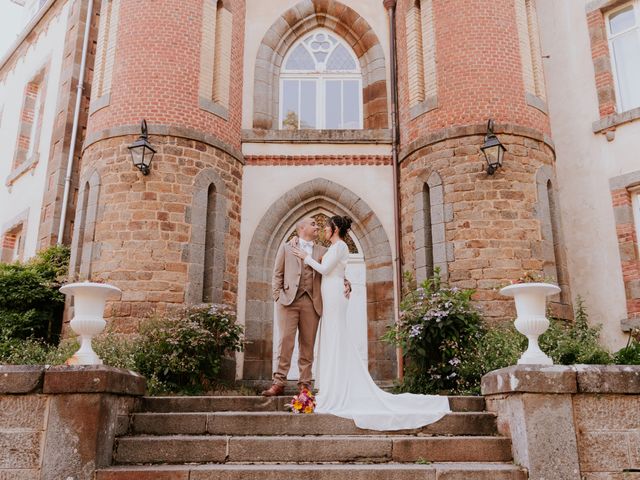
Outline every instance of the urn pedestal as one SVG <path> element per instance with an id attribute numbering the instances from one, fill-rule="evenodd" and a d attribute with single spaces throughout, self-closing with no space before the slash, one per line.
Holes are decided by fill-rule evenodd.
<path id="1" fill-rule="evenodd" d="M 60 288 L 61 293 L 74 296 L 74 316 L 70 323 L 72 330 L 80 336 L 80 349 L 65 363 L 72 365 L 102 365 L 102 361 L 93 350 L 91 343 L 93 337 L 101 333 L 105 327 L 104 312 L 106 300 L 119 298 L 121 290 L 112 285 L 88 282 L 80 282 L 66 285 Z"/>
<path id="2" fill-rule="evenodd" d="M 555 285 L 544 283 L 526 283 L 507 286 L 499 290 L 502 295 L 514 297 L 517 314 L 514 324 L 517 330 L 528 338 L 528 348 L 516 363 L 523 364 L 553 365 L 553 360 L 540 349 L 537 339 L 549 328 L 549 321 L 546 316 L 546 297 L 560 292 L 560 288 Z"/>

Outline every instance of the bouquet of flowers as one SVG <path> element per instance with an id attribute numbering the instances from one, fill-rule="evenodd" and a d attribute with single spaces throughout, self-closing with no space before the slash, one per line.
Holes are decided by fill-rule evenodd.
<path id="1" fill-rule="evenodd" d="M 307 414 L 313 413 L 315 409 L 316 403 L 315 397 L 311 391 L 307 388 L 303 388 L 301 392 L 293 397 L 290 403 L 285 406 L 290 408 L 293 413 L 300 414 L 300 413 Z"/>

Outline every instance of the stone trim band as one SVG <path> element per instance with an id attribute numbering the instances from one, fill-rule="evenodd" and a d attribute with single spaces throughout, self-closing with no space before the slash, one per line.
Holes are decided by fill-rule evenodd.
<path id="1" fill-rule="evenodd" d="M 476 125 L 461 126 L 446 128 L 435 131 L 421 137 L 410 143 L 400 151 L 398 163 L 402 163 L 408 157 L 417 151 L 428 146 L 448 140 L 468 136 L 481 135 L 485 135 L 487 130 L 486 124 L 474 124 Z M 544 143 L 548 146 L 555 152 L 555 146 L 550 136 L 535 129 L 514 124 L 507 123 L 495 125 L 494 132 L 499 135 L 504 134 L 516 135 L 533 139 Z"/>
<path id="2" fill-rule="evenodd" d="M 235 148 L 220 140 L 210 134 L 201 132 L 197 130 L 185 127 L 180 127 L 171 125 L 153 124 L 149 124 L 148 129 L 150 135 L 169 136 L 178 137 L 201 142 L 224 151 L 240 163 L 245 165 L 245 160 L 243 154 Z M 87 136 L 82 147 L 83 152 L 90 146 L 100 141 L 116 137 L 140 134 L 140 125 L 126 125 L 123 126 L 105 129 L 91 134 Z"/>

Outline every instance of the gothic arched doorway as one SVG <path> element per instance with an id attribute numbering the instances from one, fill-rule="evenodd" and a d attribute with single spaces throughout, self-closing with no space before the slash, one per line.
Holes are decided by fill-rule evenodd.
<path id="1" fill-rule="evenodd" d="M 362 248 L 359 241 L 353 232 L 349 232 L 346 242 L 349 247 L 349 259 L 345 275 L 351 283 L 352 289 L 347 313 L 349 334 L 365 364 L 368 363 L 367 318 L 366 279 L 366 266 Z M 329 248 L 330 243 L 324 236 L 323 228 L 328 220 L 334 213 L 322 210 L 308 213 L 302 217 L 310 216 L 315 219 L 320 228 L 320 236 L 317 242 Z M 277 347 L 279 336 L 277 310 L 274 303 L 273 324 L 273 343 L 272 370 L 277 369 Z M 297 381 L 299 373 L 297 366 L 298 356 L 297 339 L 293 354 L 288 379 Z M 285 241 L 289 241 L 297 233 L 295 227 L 286 236 Z M 314 379 L 315 377 L 315 363 L 314 365 Z"/>
<path id="2" fill-rule="evenodd" d="M 348 215 L 353 219 L 352 232 L 358 243 L 358 251 L 362 255 L 366 271 L 366 284 L 364 297 L 366 302 L 366 333 L 369 370 L 375 379 L 395 379 L 396 362 L 395 349 L 379 340 L 386 328 L 394 321 L 393 306 L 394 302 L 393 275 L 391 249 L 388 237 L 377 216 L 367 204 L 349 189 L 325 179 L 318 178 L 304 183 L 286 193 L 270 207 L 255 230 L 249 249 L 247 273 L 245 326 L 247 345 L 245 349 L 243 379 L 270 379 L 272 374 L 274 305 L 271 294 L 271 282 L 277 249 L 295 228 L 296 221 L 306 215 L 317 213 L 340 215 Z"/>

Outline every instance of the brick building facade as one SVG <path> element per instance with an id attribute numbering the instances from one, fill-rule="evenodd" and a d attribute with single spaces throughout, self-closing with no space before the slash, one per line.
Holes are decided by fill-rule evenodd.
<path id="1" fill-rule="evenodd" d="M 396 365 L 395 351 L 378 339 L 394 318 L 396 238 L 400 238 L 399 265 L 423 280 L 438 267 L 449 284 L 476 290 L 474 300 L 490 323 L 513 318 L 513 303 L 497 294 L 495 287 L 534 271 L 556 279 L 563 292 L 551 300 L 555 315 L 571 320 L 574 295 L 585 295 L 594 322 L 604 324 L 605 342 L 613 347 L 622 341 L 620 319 L 626 329 L 639 313 L 637 217 L 639 167 L 625 160 L 607 174 L 609 202 L 594 221 L 608 229 L 600 242 L 579 219 L 590 214 L 578 201 L 580 184 L 570 173 L 581 166 L 573 145 L 604 138 L 623 137 L 625 159 L 639 110 L 621 111 L 616 101 L 616 75 L 612 74 L 607 23 L 620 8 L 639 8 L 636 1 L 574 2 L 564 10 L 547 0 L 446 1 L 442 0 L 272 0 L 263 3 L 252 0 L 95 0 L 88 16 L 88 0 L 46 1 L 0 67 L 1 128 L 6 162 L 1 214 L 4 259 L 25 258 L 62 237 L 72 248 L 71 273 L 77 278 L 109 282 L 123 289 L 122 299 L 108 305 L 107 316 L 118 331 L 133 331 L 145 316 L 187 304 L 224 302 L 236 307 L 249 344 L 238 360 L 238 378 L 265 379 L 271 375 L 274 346 L 274 310 L 269 287 L 276 250 L 304 215 L 348 214 L 354 219 L 350 273 L 354 281 L 353 317 L 361 339 L 360 349 L 376 379 L 394 378 Z M 599 102 L 573 125 L 590 118 L 594 131 L 571 131 L 567 104 L 561 92 L 573 71 L 580 71 L 583 96 Z M 140 120 L 145 119 L 156 154 L 148 176 L 133 168 L 127 147 L 140 135 Z M 488 176 L 481 150 L 490 118 L 507 151 L 502 168 Z M 89 35 L 76 146 L 69 145 L 84 35 Z M 606 275 L 619 279 L 604 286 L 596 272 L 585 271 L 582 261 L 604 247 L 611 262 Z M 50 62 L 37 62 L 27 74 L 19 71 L 20 60 L 33 54 L 39 44 L 51 45 Z M 50 44 L 41 35 L 63 17 L 66 33 Z M 574 63 L 556 61 L 569 51 L 570 40 L 583 47 Z M 398 222 L 394 217 L 394 159 L 398 158 Z M 568 32 L 558 19 L 568 18 L 584 29 Z M 70 180 L 70 202 L 63 206 L 64 178 Z M 394 99 L 397 98 L 398 144 L 394 145 Z M 598 173 L 596 159 L 582 172 L 590 178 Z M 38 201 L 27 202 L 21 189 L 38 192 Z M 11 87 L 25 92 L 19 100 L 10 100 Z M 396 36 L 391 39 L 389 17 L 394 12 Z M 52 77 L 61 79 L 43 101 Z M 61 211 L 69 224 L 60 230 Z M 73 156 L 69 173 L 63 159 Z M 40 179 L 34 186 L 25 172 Z M 553 43 L 560 31 L 565 43 Z M 567 96 L 578 109 L 579 98 Z"/>

